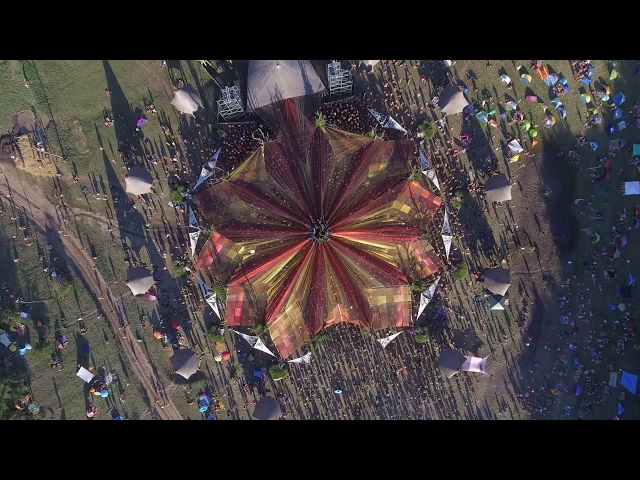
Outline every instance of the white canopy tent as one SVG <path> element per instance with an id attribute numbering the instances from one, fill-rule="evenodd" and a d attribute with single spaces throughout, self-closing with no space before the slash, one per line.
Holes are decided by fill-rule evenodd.
<path id="1" fill-rule="evenodd" d="M 271 352 L 262 341 L 258 336 L 250 336 L 242 333 L 235 330 L 231 330 L 246 340 L 252 347 L 256 349 L 264 352 L 272 356 L 276 357 L 276 355 Z"/>
<path id="2" fill-rule="evenodd" d="M 434 169 L 430 169 L 425 172 L 423 172 L 431 181 L 438 190 L 440 191 L 440 187 L 438 179 L 436 173 Z"/>
<path id="3" fill-rule="evenodd" d="M 499 174 L 488 179 L 485 183 L 484 188 L 487 201 L 491 202 L 493 201 L 498 202 L 509 201 L 512 197 L 512 186 L 508 177 L 504 174 Z"/>
<path id="4" fill-rule="evenodd" d="M 441 230 L 441 234 L 443 235 L 447 235 L 452 234 L 452 231 L 448 215 L 448 211 L 446 209 L 445 211 L 443 223 L 443 226 Z"/>
<path id="5" fill-rule="evenodd" d="M 462 112 L 469 103 L 465 97 L 463 92 L 456 86 L 451 84 L 444 88 L 444 89 L 440 95 L 439 102 L 441 111 L 446 115 L 457 114 Z"/>
<path id="6" fill-rule="evenodd" d="M 485 370 L 486 362 L 489 357 L 482 357 L 484 358 L 469 356 L 465 356 L 465 360 L 461 367 L 461 371 L 473 372 L 487 374 Z"/>
<path id="7" fill-rule="evenodd" d="M 143 267 L 135 267 L 127 270 L 126 284 L 134 295 L 141 295 L 147 293 L 155 283 L 152 273 L 147 269 Z"/>
<path id="8" fill-rule="evenodd" d="M 492 310 L 505 310 L 505 297 L 502 295 L 492 295 L 489 300 L 489 309 Z"/>
<path id="9" fill-rule="evenodd" d="M 398 332 L 396 333 L 391 335 L 383 338 L 381 339 L 377 339 L 377 341 L 381 344 L 383 349 L 393 340 L 401 334 L 403 332 Z"/>
<path id="10" fill-rule="evenodd" d="M 11 344 L 12 343 L 7 333 L 5 332 L 3 332 L 0 336 L 0 343 L 2 343 L 5 347 L 9 347 Z"/>
<path id="11" fill-rule="evenodd" d="M 192 256 L 195 256 L 196 246 L 201 232 L 199 229 L 198 231 L 192 232 L 189 233 L 190 244 Z"/>
<path id="12" fill-rule="evenodd" d="M 523 148 L 517 140 L 512 140 L 512 141 L 508 143 L 508 147 L 514 154 L 518 154 L 523 152 L 524 150 Z"/>
<path id="13" fill-rule="evenodd" d="M 327 89 L 320 78 L 309 60 L 250 60 L 248 65 L 247 88 L 247 111 L 252 112 L 257 109 L 285 99 L 315 94 L 322 94 L 327 93 Z"/>
<path id="14" fill-rule="evenodd" d="M 404 133 L 407 133 L 406 129 L 405 129 L 394 119 L 390 116 L 389 116 L 383 127 L 398 130 Z"/>
<path id="15" fill-rule="evenodd" d="M 213 293 L 205 299 L 207 303 L 218 317 L 218 318 L 222 319 L 219 308 L 217 296 L 215 293 Z"/>
<path id="16" fill-rule="evenodd" d="M 301 357 L 287 361 L 287 363 L 296 364 L 310 364 L 311 360 L 312 352 L 308 352 L 308 353 Z"/>
<path id="17" fill-rule="evenodd" d="M 205 181 L 212 175 L 213 175 L 213 171 L 207 169 L 203 167 L 201 171 L 200 175 L 196 183 L 193 188 L 194 189 L 195 189 L 199 186 Z"/>
<path id="18" fill-rule="evenodd" d="M 632 182 L 625 182 L 625 186 L 624 195 L 636 195 L 640 194 L 640 181 L 634 181 Z"/>
<path id="19" fill-rule="evenodd" d="M 440 277 L 438 277 L 426 290 L 421 293 L 419 309 L 417 317 L 419 318 L 422 313 L 426 307 L 434 297 L 436 289 L 440 279 Z"/>
<path id="20" fill-rule="evenodd" d="M 135 166 L 130 169 L 125 178 L 125 191 L 134 195 L 142 195 L 150 193 L 153 185 L 153 178 L 150 172 L 143 168 Z"/>
<path id="21" fill-rule="evenodd" d="M 186 114 L 193 115 L 199 108 L 203 106 L 201 98 L 198 92 L 191 86 L 188 85 L 182 88 L 181 88 L 174 93 L 174 97 L 170 103 L 181 113 Z"/>
<path id="22" fill-rule="evenodd" d="M 452 241 L 453 237 L 450 235 L 441 235 L 445 249 L 447 259 L 449 258 Z"/>
<path id="23" fill-rule="evenodd" d="M 88 370 L 81 366 L 76 374 L 79 378 L 80 378 L 87 383 L 91 383 L 95 375 Z"/>
<path id="24" fill-rule="evenodd" d="M 277 358 L 275 354 L 271 352 L 268 348 L 262 341 L 259 337 L 253 347 L 254 348 L 270 355 Z"/>

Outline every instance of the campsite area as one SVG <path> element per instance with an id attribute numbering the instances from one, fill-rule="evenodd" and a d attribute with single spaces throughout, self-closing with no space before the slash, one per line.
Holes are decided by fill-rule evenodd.
<path id="1" fill-rule="evenodd" d="M 74 419 L 251 419 L 262 396 L 276 397 L 287 419 L 638 419 L 636 394 L 638 301 L 634 286 L 640 197 L 625 194 L 625 182 L 640 181 L 637 158 L 638 63 L 631 61 L 513 61 L 455 61 L 449 68 L 440 61 L 382 61 L 371 68 L 353 65 L 354 94 L 325 97 L 322 108 L 327 122 L 346 131 L 377 124 L 375 117 L 341 118 L 346 112 L 373 110 L 393 117 L 409 134 L 378 127 L 377 134 L 387 140 L 410 138 L 416 143 L 412 179 L 445 200 L 426 236 L 447 267 L 411 289 L 416 316 L 422 293 L 440 277 L 428 303 L 410 328 L 369 331 L 347 323 L 330 326 L 285 361 L 311 354 L 309 363 L 287 363 L 254 347 L 241 336 L 258 337 L 273 352 L 268 332 L 258 327 L 222 328 L 199 284 L 190 248 L 189 205 L 181 193 L 192 187 L 222 141 L 219 167 L 238 165 L 261 144 L 253 133 L 263 120 L 244 117 L 230 123 L 215 115 L 220 85 L 232 85 L 235 77 L 246 77 L 246 66 L 237 60 L 212 74 L 197 61 L 6 61 L 0 62 L 0 82 L 8 87 L 0 100 L 0 131 L 24 128 L 31 132 L 15 160 L 4 147 L 0 153 L 0 254 L 2 323 L 10 339 L 0 347 L 2 377 L 13 393 L 3 400 L 1 418 Z M 487 360 L 482 373 L 452 371 L 449 379 L 437 359 L 447 350 Z M 154 187 L 144 201 L 131 193 L 132 165 L 122 150 L 138 156 Z M 182 114 L 171 103 L 175 91 L 189 85 L 199 93 L 202 105 L 196 117 Z M 466 100 L 460 112 L 443 115 L 443 89 L 450 83 L 460 86 Z M 482 198 L 494 173 L 506 175 L 510 200 L 487 202 Z M 486 270 L 496 267 L 510 270 L 501 296 L 487 290 Z M 153 292 L 134 296 L 132 270 L 144 267 Z M 446 209 L 453 241 L 447 255 L 441 236 Z M 196 209 L 202 232 L 199 248 L 215 230 Z M 185 346 L 196 354 L 171 365 L 175 347 Z M 187 382 L 175 371 L 197 367 Z M 211 288 L 221 300 L 227 293 L 208 279 Z M 279 364 L 286 378 L 273 379 Z M 434 175 L 428 177 L 420 151 Z M 425 139 L 425 122 L 435 131 Z M 383 346 L 377 341 L 401 333 Z M 558 77 L 550 86 L 544 80 L 551 75 Z M 466 261 L 468 275 L 459 273 Z"/>

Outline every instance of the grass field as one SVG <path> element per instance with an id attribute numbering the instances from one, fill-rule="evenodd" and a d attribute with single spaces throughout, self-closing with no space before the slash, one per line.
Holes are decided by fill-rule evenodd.
<path id="1" fill-rule="evenodd" d="M 624 138 L 630 146 L 639 135 L 627 129 L 609 137 L 604 128 L 610 124 L 612 112 L 602 110 L 603 124 L 588 130 L 587 137 L 601 146 L 595 154 L 586 147 L 575 149 L 583 156 L 579 170 L 558 154 L 570 149 L 588 116 L 587 107 L 579 100 L 581 84 L 574 78 L 568 61 L 544 62 L 567 79 L 572 90 L 561 98 L 569 113 L 564 121 L 552 107 L 546 86 L 531 72 L 534 81 L 527 86 L 518 80 L 516 65 L 528 67 L 529 61 L 493 60 L 491 69 L 482 61 L 458 60 L 452 69 L 455 79 L 465 83 L 477 107 L 490 95 L 493 108 L 509 94 L 537 127 L 539 144 L 531 149 L 537 158 L 522 157 L 519 163 L 505 163 L 496 146 L 509 132 L 521 138 L 522 130 L 497 118 L 497 129 L 474 121 L 474 146 L 459 157 L 466 170 L 489 156 L 497 157 L 500 170 L 509 173 L 515 184 L 510 209 L 491 209 L 483 220 L 476 220 L 478 204 L 472 195 L 466 196 L 459 217 L 469 224 L 465 242 L 472 245 L 471 266 L 489 267 L 504 256 L 512 271 L 511 306 L 504 312 L 486 312 L 473 306 L 470 295 L 483 292 L 483 285 L 468 278 L 460 282 L 444 281 L 438 297 L 457 313 L 441 331 L 432 323 L 432 343 L 419 348 L 407 334 L 379 354 L 360 333 L 344 328 L 330 330 L 333 340 L 317 349 L 318 364 L 307 371 L 292 365 L 290 378 L 269 386 L 274 390 L 287 391 L 296 399 L 291 418 L 353 418 L 353 399 L 391 397 L 391 406 L 372 407 L 367 418 L 393 418 L 412 385 L 428 384 L 438 399 L 431 408 L 411 410 L 412 418 L 528 418 L 521 399 L 512 395 L 533 386 L 544 399 L 556 383 L 564 384 L 551 412 L 541 418 L 574 418 L 561 416 L 563 406 L 578 407 L 582 397 L 572 397 L 572 357 L 560 358 L 568 343 L 556 337 L 569 326 L 560 325 L 559 282 L 571 278 L 573 316 L 591 296 L 592 324 L 576 321 L 581 330 L 574 338 L 584 342 L 588 329 L 599 330 L 598 319 L 604 315 L 610 320 L 604 330 L 616 335 L 612 323 L 621 313 L 609 310 L 609 302 L 616 303 L 613 284 L 602 279 L 602 259 L 598 279 L 604 290 L 598 293 L 581 263 L 581 252 L 596 250 L 589 237 L 575 231 L 589 226 L 603 235 L 599 247 L 607 244 L 620 207 L 626 206 L 629 245 L 622 248 L 622 256 L 611 263 L 625 279 L 637 262 L 635 231 L 628 231 L 635 197 L 618 197 L 618 183 L 640 177 L 623 149 L 613 160 L 611 196 L 591 198 L 593 187 L 586 168 L 596 165 L 596 156 L 606 154 L 610 138 Z M 0 132 L 12 128 L 11 115 L 33 105 L 46 128 L 51 149 L 67 159 L 56 159 L 67 209 L 67 234 L 77 236 L 114 294 L 130 326 L 127 340 L 139 342 L 158 378 L 184 417 L 201 418 L 197 411 L 184 400 L 202 389 L 220 393 L 230 410 L 220 418 L 249 418 L 249 410 L 242 407 L 250 398 L 239 384 L 251 376 L 251 365 L 245 361 L 237 379 L 230 374 L 240 365 L 235 350 L 247 347 L 228 332 L 225 337 L 234 357 L 230 365 L 213 362 L 204 330 L 212 319 L 178 307 L 171 314 L 142 298 L 133 297 L 123 281 L 129 264 L 122 249 L 123 240 L 131 248 L 130 259 L 164 268 L 161 286 L 177 298 L 182 283 L 172 276 L 171 255 L 184 240 L 176 230 L 167 240 L 159 217 L 166 213 L 175 230 L 175 217 L 166 207 L 170 193 L 161 167 L 156 167 L 159 187 L 151 206 L 160 213 L 154 216 L 141 207 L 126 216 L 118 205 L 82 193 L 83 186 L 105 195 L 117 184 L 122 199 L 122 162 L 118 157 L 118 141 L 127 141 L 158 155 L 167 154 L 161 122 L 176 132 L 183 120 L 170 104 L 172 86 L 178 76 L 199 89 L 210 106 L 214 97 L 210 78 L 194 61 L 172 61 L 163 69 L 159 61 L 1 61 L 0 82 L 5 88 L 0 98 Z M 0 217 L 0 266 L 4 305 L 10 305 L 9 292 L 22 295 L 29 305 L 27 324 L 32 345 L 43 334 L 51 345 L 26 352 L 30 389 L 45 418 L 82 419 L 90 400 L 101 410 L 98 419 L 108 419 L 118 413 L 129 418 L 152 418 L 152 409 L 122 356 L 113 333 L 99 316 L 99 307 L 77 272 L 65 265 L 59 251 L 48 250 L 49 238 L 57 232 L 20 231 L 9 217 L 17 214 L 21 225 L 29 226 L 29 210 L 12 214 L 3 198 L 4 217 Z M 438 339 L 451 340 L 466 333 L 482 338 L 481 355 L 491 354 L 489 370 L 495 377 L 469 376 L 442 381 L 436 365 Z M 173 384 L 167 361 L 171 354 L 150 333 L 161 315 L 166 322 L 177 318 L 189 331 L 189 343 L 202 357 L 201 373 L 190 387 Z M 623 108 L 627 121 L 631 105 L 640 99 L 635 62 L 618 60 L 619 78 L 610 82 L 607 61 L 593 61 L 595 78 L 628 95 Z M 116 372 L 126 393 L 122 403 L 115 382 L 107 399 L 93 398 L 75 374 L 77 363 Z M 594 368 L 599 382 L 609 379 L 609 364 L 636 374 L 637 356 L 629 340 L 625 355 L 614 354 L 615 339 L 602 349 L 603 360 L 597 366 L 589 361 L 589 351 L 581 346 L 577 353 L 585 368 Z M 142 128 L 147 144 L 123 134 L 123 122 L 134 122 L 150 100 L 159 112 Z M 415 85 L 418 72 L 399 66 L 396 77 L 406 79 L 403 103 L 421 105 L 421 94 Z M 17 171 L 22 184 L 12 186 L 27 193 L 33 184 L 53 199 L 55 178 L 34 178 Z M 612 418 L 617 405 L 619 385 L 604 403 L 594 405 L 589 418 Z M 516 292 L 522 287 L 529 293 L 531 319 L 526 330 L 519 330 L 516 321 L 522 314 L 523 304 Z M 56 337 L 65 334 L 69 345 L 60 353 L 63 370 L 49 367 Z M 586 205 L 573 206 L 573 198 L 586 198 L 594 209 L 605 211 L 603 224 L 591 221 Z M 424 364 L 402 377 L 387 372 L 392 365 L 409 364 L 420 356 Z M 43 270 L 44 263 L 61 271 L 69 270 L 70 280 L 64 287 Z M 637 399 L 626 397 L 624 418 L 638 418 Z M 449 135 L 457 136 L 462 128 L 460 116 L 447 117 Z M 552 129 L 543 128 L 545 102 L 558 122 Z M 79 336 L 80 323 L 65 329 L 59 323 L 62 316 L 71 324 L 81 316 L 88 331 Z M 536 249 L 521 251 L 510 239 L 517 223 L 522 244 Z M 473 238 L 477 230 L 491 229 L 491 240 L 485 245 Z M 504 71 L 516 82 L 509 91 L 498 80 Z M 336 383 L 341 383 L 346 393 L 338 400 L 333 393 Z M 532 93 L 540 97 L 538 104 L 525 103 L 524 96 Z M 108 230 L 109 218 L 117 220 L 114 239 Z M 639 309 L 633 297 L 629 309 L 636 318 Z M 114 118 L 115 127 L 104 126 L 105 115 Z M 258 355 L 258 365 L 267 366 L 272 360 Z M 543 349 L 549 343 L 562 347 L 562 352 Z M 35 245 L 27 247 L 22 237 L 28 233 Z M 150 321 L 143 328 L 139 317 L 148 313 Z M 457 340 L 458 347 L 471 351 L 473 346 Z M 582 300 L 576 298 L 584 287 L 591 287 Z M 557 375 L 566 363 L 567 377 Z M 89 354 L 81 353 L 85 342 L 90 346 Z M 77 185 L 71 182 L 74 172 L 80 177 Z M 364 392 L 347 384 L 363 384 Z M 433 141 L 426 153 L 436 154 Z M 408 128 L 413 121 L 408 118 L 401 121 Z M 353 353 L 343 345 L 358 345 Z M 423 118 L 439 114 L 427 110 Z"/>

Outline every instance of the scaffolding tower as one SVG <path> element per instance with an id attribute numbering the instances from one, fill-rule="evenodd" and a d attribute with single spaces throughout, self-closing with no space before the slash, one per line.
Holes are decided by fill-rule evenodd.
<path id="1" fill-rule="evenodd" d="M 343 69 L 339 61 L 335 60 L 327 64 L 327 77 L 329 85 L 329 91 L 330 95 L 339 95 L 345 93 L 351 93 L 353 85 L 352 71 L 350 70 Z"/>
<path id="2" fill-rule="evenodd" d="M 242 105 L 242 101 L 239 88 L 235 86 L 228 86 L 222 89 L 222 95 L 221 99 L 217 101 L 218 107 L 218 113 L 227 121 L 244 115 L 244 110 Z"/>

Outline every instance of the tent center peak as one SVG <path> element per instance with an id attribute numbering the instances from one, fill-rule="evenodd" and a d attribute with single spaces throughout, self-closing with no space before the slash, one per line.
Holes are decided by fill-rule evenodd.
<path id="1" fill-rule="evenodd" d="M 307 235 L 309 236 L 309 240 L 315 243 L 321 243 L 328 242 L 330 238 L 331 234 L 331 230 L 327 221 L 319 219 L 308 225 Z"/>

